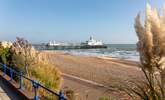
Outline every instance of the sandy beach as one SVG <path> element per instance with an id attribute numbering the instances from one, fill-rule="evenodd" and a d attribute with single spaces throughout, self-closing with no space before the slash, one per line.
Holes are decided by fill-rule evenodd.
<path id="1" fill-rule="evenodd" d="M 47 59 L 51 62 L 50 63 L 58 67 L 61 71 L 63 73 L 81 78 L 87 80 L 101 84 L 108 87 L 116 85 L 124 84 L 127 80 L 134 79 L 139 79 L 142 77 L 142 73 L 139 67 L 138 66 L 139 63 L 134 61 L 130 61 L 114 59 L 110 58 L 102 58 L 94 57 L 78 56 L 72 55 L 60 52 L 54 52 L 42 51 L 40 54 L 41 58 Z M 72 84 L 70 85 L 67 83 L 71 83 L 68 79 L 64 78 L 63 87 L 70 86 L 71 86 L 76 90 L 80 92 L 81 94 L 81 89 L 77 88 L 79 87 L 75 88 L 76 86 Z M 125 97 L 121 95 L 120 96 L 118 95 L 119 98 Z M 93 99 L 89 99 L 87 100 L 91 100 Z M 98 95 L 101 96 L 101 95 L 102 94 Z"/>

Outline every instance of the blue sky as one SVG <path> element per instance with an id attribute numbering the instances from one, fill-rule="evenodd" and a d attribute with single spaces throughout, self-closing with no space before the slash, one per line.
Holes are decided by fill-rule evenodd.
<path id="1" fill-rule="evenodd" d="M 71 42 L 79 42 L 84 41 L 89 38 L 90 35 L 94 36 L 97 40 L 102 40 L 106 43 L 136 43 L 137 39 L 136 35 L 134 31 L 134 19 L 137 13 L 140 11 L 144 13 L 145 6 L 148 1 L 152 6 L 157 7 L 160 9 L 163 5 L 164 0 L 0 0 L 0 40 L 15 40 L 15 36 L 23 37 L 30 41 L 34 43 L 45 42 L 51 40 Z"/>

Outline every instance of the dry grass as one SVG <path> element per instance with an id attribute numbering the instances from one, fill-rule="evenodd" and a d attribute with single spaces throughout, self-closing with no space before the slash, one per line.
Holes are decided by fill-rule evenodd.
<path id="1" fill-rule="evenodd" d="M 140 19 L 140 15 L 139 13 L 135 19 L 135 29 L 139 40 L 137 44 L 137 47 L 140 55 L 141 67 L 142 68 L 144 73 L 148 73 L 144 75 L 147 80 L 146 82 L 147 88 L 143 90 L 144 86 L 137 87 L 141 90 L 139 91 L 132 91 L 144 100 L 164 100 L 165 98 L 165 5 L 163 11 L 163 15 L 159 14 L 156 8 L 152 8 L 149 4 L 147 4 L 146 9 L 144 24 L 143 26 L 141 23 Z M 155 75 L 156 72 L 159 75 Z"/>
<path id="2" fill-rule="evenodd" d="M 40 63 L 42 62 L 38 63 L 30 67 L 29 72 L 32 79 L 37 80 L 37 82 L 41 83 L 41 84 L 47 88 L 48 88 L 58 93 L 60 89 L 60 85 L 62 81 L 61 74 L 59 70 L 55 67 L 50 64 Z M 52 95 L 48 92 L 41 88 L 39 90 L 39 96 L 43 98 L 54 98 L 53 95 Z M 28 90 L 32 91 L 32 83 L 31 83 L 28 81 L 24 80 L 24 85 Z"/>

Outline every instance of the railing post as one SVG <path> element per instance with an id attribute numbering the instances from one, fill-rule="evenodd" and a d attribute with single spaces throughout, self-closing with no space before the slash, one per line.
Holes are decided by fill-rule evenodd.
<path id="1" fill-rule="evenodd" d="M 23 80 L 22 76 L 22 74 L 23 76 L 22 71 L 20 71 L 20 89 L 24 88 L 23 87 Z"/>
<path id="2" fill-rule="evenodd" d="M 60 91 L 59 94 L 59 100 L 65 100 L 64 95 L 62 91 Z"/>
<path id="3" fill-rule="evenodd" d="M 10 66 L 10 81 L 12 81 L 13 77 L 13 70 Z"/>
<path id="4" fill-rule="evenodd" d="M 3 76 L 7 75 L 6 74 L 6 64 L 4 64 L 3 67 L 4 71 Z"/>
<path id="5" fill-rule="evenodd" d="M 34 95 L 34 100 L 39 100 L 39 98 L 37 94 L 37 91 L 39 87 L 38 83 L 36 81 L 32 80 L 32 82 L 34 90 L 35 96 Z"/>

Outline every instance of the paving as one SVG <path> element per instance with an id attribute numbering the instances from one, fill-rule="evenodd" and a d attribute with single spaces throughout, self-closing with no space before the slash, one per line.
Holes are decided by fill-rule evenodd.
<path id="1" fill-rule="evenodd" d="M 0 77 L 0 100 L 21 100 L 20 96 L 11 89 L 2 79 L 2 77 Z"/>
<path id="2" fill-rule="evenodd" d="M 4 90 L 0 87 L 0 100 L 12 100 L 10 98 Z"/>

